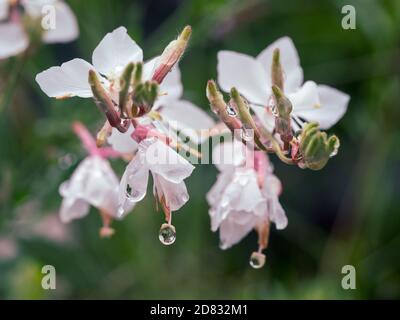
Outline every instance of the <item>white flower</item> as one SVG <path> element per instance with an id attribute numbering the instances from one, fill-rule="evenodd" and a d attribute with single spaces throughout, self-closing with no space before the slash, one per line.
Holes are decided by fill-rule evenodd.
<path id="1" fill-rule="evenodd" d="M 89 70 L 93 69 L 97 72 L 103 83 L 112 94 L 112 86 L 118 86 L 118 81 L 116 81 L 123 71 L 127 64 L 134 62 L 141 62 L 143 57 L 142 49 L 128 36 L 126 28 L 120 27 L 107 34 L 93 51 L 92 58 L 93 65 L 82 59 L 77 58 L 64 63 L 59 67 L 52 67 L 40 73 L 36 76 L 36 80 L 43 91 L 50 97 L 60 98 L 76 96 L 86 98 L 93 96 L 88 79 Z"/>
<path id="2" fill-rule="evenodd" d="M 58 0 L 22 0 L 21 4 L 24 8 L 26 14 L 32 18 L 36 19 L 42 16 L 42 8 L 47 5 L 53 6 L 55 11 L 55 29 L 43 30 L 42 40 L 46 43 L 51 43 L 68 42 L 76 39 L 79 35 L 79 30 L 77 21 L 71 9 L 64 1 Z M 0 20 L 5 22 L 0 23 L 0 59 L 4 59 L 18 54 L 26 50 L 29 44 L 29 39 L 22 23 L 22 19 L 17 12 L 9 17 L 9 12 L 14 9 L 8 0 L 0 0 Z"/>
<path id="3" fill-rule="evenodd" d="M 293 105 L 292 118 L 293 126 L 296 131 L 306 121 L 317 121 L 322 129 L 327 129 L 336 123 L 345 113 L 349 99 L 348 95 L 328 86 L 318 85 L 312 81 L 308 81 L 303 84 L 303 71 L 300 65 L 298 54 L 291 39 L 287 37 L 282 37 L 266 48 L 255 58 L 244 54 L 231 51 L 219 51 L 218 56 L 218 81 L 223 91 L 228 91 L 235 86 L 249 101 L 253 110 L 263 125 L 272 130 L 274 126 L 274 117 L 271 112 L 270 101 L 272 92 L 271 69 L 273 50 L 279 47 L 281 63 L 284 71 L 284 91 Z"/>
<path id="4" fill-rule="evenodd" d="M 94 155 L 86 158 L 82 161 L 74 172 L 70 179 L 61 184 L 59 191 L 63 198 L 60 213 L 62 222 L 70 222 L 71 220 L 81 218 L 88 214 L 90 205 L 91 205 L 115 218 L 118 218 L 118 194 L 119 182 L 117 177 L 108 162 L 108 161 L 98 156 Z"/>
<path id="5" fill-rule="evenodd" d="M 220 171 L 216 182 L 207 195 L 207 201 L 211 207 L 209 211 L 211 219 L 211 230 L 216 232 L 219 228 L 220 238 L 220 245 L 222 249 L 226 249 L 237 243 L 260 224 L 266 221 L 273 221 L 276 225 L 277 229 L 284 229 L 287 225 L 287 219 L 283 210 L 279 202 L 279 196 L 281 189 L 280 181 L 273 175 L 271 166 L 267 163 L 264 169 L 259 169 L 252 167 L 246 159 L 244 152 L 244 145 L 235 141 L 234 143 L 227 142 L 217 145 L 213 151 L 213 161 L 219 160 L 217 166 Z M 223 166 L 220 160 L 223 153 L 224 154 L 223 160 L 228 162 Z M 263 181 L 260 189 L 260 175 L 262 175 Z"/>
<path id="6" fill-rule="evenodd" d="M 179 209 L 188 201 L 189 197 L 184 181 L 188 177 L 190 176 L 194 168 L 190 163 L 163 142 L 155 138 L 148 138 L 141 141 L 138 146 L 138 150 L 134 158 L 127 166 L 120 183 L 119 196 L 119 202 L 123 207 L 127 203 L 135 203 L 140 201 L 145 197 L 147 189 L 149 174 L 151 172 L 154 184 L 153 190 L 155 195 L 164 207 L 169 211 L 175 211 Z"/>

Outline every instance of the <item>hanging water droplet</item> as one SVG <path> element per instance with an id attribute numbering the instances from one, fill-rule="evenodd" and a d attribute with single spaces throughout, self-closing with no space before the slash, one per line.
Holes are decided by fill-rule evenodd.
<path id="1" fill-rule="evenodd" d="M 60 169 L 65 170 L 72 166 L 76 161 L 76 156 L 73 154 L 69 153 L 59 158 L 58 159 L 58 165 Z"/>
<path id="2" fill-rule="evenodd" d="M 228 105 L 226 108 L 226 110 L 229 116 L 235 117 L 237 114 L 235 110 L 232 106 Z"/>
<path id="3" fill-rule="evenodd" d="M 249 128 L 243 128 L 241 132 L 242 139 L 246 141 L 250 141 L 252 140 L 254 136 L 254 132 L 253 129 Z"/>
<path id="4" fill-rule="evenodd" d="M 174 243 L 176 239 L 176 230 L 174 226 L 170 224 L 164 223 L 161 227 L 159 233 L 159 239 L 162 244 L 166 245 L 170 245 Z"/>
<path id="5" fill-rule="evenodd" d="M 251 255 L 249 263 L 252 268 L 257 269 L 258 269 L 262 268 L 265 264 L 266 256 L 263 254 L 259 252 L 253 252 Z"/>

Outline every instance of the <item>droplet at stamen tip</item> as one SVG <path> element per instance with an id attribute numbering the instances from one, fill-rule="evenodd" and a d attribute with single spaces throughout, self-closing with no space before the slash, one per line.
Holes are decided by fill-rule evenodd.
<path id="1" fill-rule="evenodd" d="M 250 266 L 255 269 L 259 269 L 263 267 L 265 264 L 266 257 L 263 253 L 259 252 L 253 252 L 251 255 L 249 262 Z"/>
<path id="2" fill-rule="evenodd" d="M 159 239 L 162 244 L 166 245 L 170 245 L 174 243 L 176 239 L 176 230 L 174 226 L 172 224 L 164 223 L 161 227 L 159 233 Z"/>

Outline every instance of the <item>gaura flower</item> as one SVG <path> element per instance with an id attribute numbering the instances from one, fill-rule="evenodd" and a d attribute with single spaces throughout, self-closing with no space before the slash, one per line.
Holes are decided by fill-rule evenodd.
<path id="1" fill-rule="evenodd" d="M 334 125 L 346 112 L 349 99 L 348 95 L 331 87 L 324 85 L 319 85 L 312 81 L 303 82 L 303 71 L 300 65 L 299 57 L 291 38 L 283 37 L 274 42 L 265 49 L 255 58 L 244 54 L 231 51 L 219 51 L 218 56 L 218 82 L 222 89 L 228 92 L 232 87 L 236 87 L 239 91 L 249 102 L 254 112 L 264 126 L 271 131 L 275 127 L 272 102 L 272 85 L 271 72 L 273 52 L 277 47 L 280 52 L 280 58 L 284 76 L 283 87 L 284 92 L 294 106 L 291 114 L 293 129 L 298 131 L 306 122 L 317 121 L 322 129 L 327 129 Z"/>
<path id="2" fill-rule="evenodd" d="M 254 261 L 250 260 L 253 267 L 261 267 L 265 258 L 261 251 L 267 248 L 270 221 L 274 222 L 277 229 L 284 229 L 287 225 L 287 219 L 284 211 L 279 202 L 279 196 L 281 192 L 281 185 L 279 180 L 273 173 L 272 167 L 264 153 L 260 152 L 253 153 L 237 140 L 217 145 L 213 151 L 213 160 L 220 172 L 216 182 L 207 195 L 207 200 L 210 206 L 211 228 L 214 232 L 219 229 L 221 249 L 226 249 L 237 243 L 255 228 L 259 235 L 259 250 L 254 255 L 258 258 Z"/>
<path id="3" fill-rule="evenodd" d="M 110 148 L 97 148 L 94 138 L 90 134 L 82 124 L 78 123 L 74 123 L 73 128 L 82 141 L 89 154 L 78 166 L 72 175 L 70 179 L 64 182 L 60 186 L 59 191 L 63 199 L 60 211 L 60 215 L 62 222 L 69 222 L 74 219 L 82 218 L 88 214 L 90 205 L 98 209 L 103 219 L 103 226 L 100 231 L 101 237 L 107 237 L 113 235 L 113 229 L 110 228 L 111 219 L 119 218 L 118 209 L 120 208 L 118 200 L 119 180 L 110 165 L 106 158 L 120 155 Z M 127 212 L 133 208 L 134 203 L 127 203 L 125 209 Z"/>
<path id="4" fill-rule="evenodd" d="M 180 136 L 188 137 L 194 143 L 202 143 L 207 136 L 201 134 L 203 130 L 207 130 L 214 126 L 214 120 L 204 111 L 189 101 L 182 99 L 183 89 L 181 81 L 181 73 L 177 64 L 166 77 L 160 85 L 160 90 L 161 94 L 157 99 L 152 109 L 159 113 L 162 118 L 156 122 L 166 123 L 169 127 L 161 127 L 160 130 L 164 128 L 164 134 L 168 129 L 176 130 L 181 132 Z M 126 133 L 122 133 L 112 127 L 112 132 L 107 141 L 114 149 L 122 153 L 131 153 L 137 151 L 137 143 L 131 137 L 134 130 L 133 126 L 130 126 Z M 145 64 L 144 71 L 144 75 L 145 79 L 149 79 L 156 64 L 156 60 L 160 57 L 155 57 Z M 150 123 L 149 119 L 138 119 L 143 123 Z"/>
<path id="5" fill-rule="evenodd" d="M 88 80 L 89 70 L 95 70 L 100 78 L 102 83 L 111 94 L 113 99 L 117 99 L 116 90 L 119 85 L 118 79 L 126 66 L 132 62 L 141 62 L 143 58 L 142 49 L 128 36 L 126 28 L 120 27 L 111 32 L 106 35 L 92 53 L 92 61 L 93 65 L 82 59 L 78 58 L 65 62 L 60 66 L 52 67 L 40 73 L 36 76 L 36 80 L 41 88 L 49 97 L 62 98 L 77 96 L 83 98 L 94 97 Z"/>
<path id="6" fill-rule="evenodd" d="M 18 54 L 26 50 L 29 45 L 29 33 L 28 29 L 32 27 L 31 23 L 37 24 L 40 28 L 42 41 L 46 43 L 61 43 L 73 41 L 79 36 L 79 30 L 77 20 L 69 6 L 64 1 L 58 0 L 0 0 L 0 59 L 4 59 Z M 41 21 L 45 12 L 43 9 L 47 6 L 52 6 L 55 15 L 54 17 L 55 27 L 44 31 Z"/>
<path id="7" fill-rule="evenodd" d="M 120 182 L 119 195 L 119 202 L 121 206 L 120 214 L 124 214 L 124 208 L 130 203 L 136 203 L 142 200 L 146 194 L 149 176 L 151 172 L 153 179 L 153 192 L 156 199 L 161 205 L 164 211 L 167 223 L 163 225 L 160 231 L 160 239 L 162 243 L 167 245 L 172 244 L 175 240 L 175 227 L 171 224 L 172 218 L 172 212 L 180 209 L 189 199 L 189 197 L 184 180 L 191 175 L 194 166 L 159 139 L 154 137 L 144 139 L 138 143 L 138 149 L 136 154 L 132 161 L 128 164 Z"/>

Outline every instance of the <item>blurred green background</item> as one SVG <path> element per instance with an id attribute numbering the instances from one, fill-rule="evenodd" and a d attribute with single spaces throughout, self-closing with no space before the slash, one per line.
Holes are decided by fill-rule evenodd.
<path id="1" fill-rule="evenodd" d="M 400 0 L 262 1 L 184 0 L 140 1 L 70 0 L 70 4 L 77 16 L 80 26 L 80 38 L 71 44 L 41 46 L 24 67 L 11 104 L 0 115 L 0 298 L 28 299 L 59 298 L 196 299 L 326 299 L 400 298 L 400 163 L 399 159 L 400 81 Z M 289 219 L 289 226 L 283 231 L 272 230 L 266 265 L 262 270 L 254 270 L 248 266 L 249 255 L 257 247 L 255 232 L 228 251 L 218 249 L 218 234 L 211 233 L 205 194 L 216 179 L 216 169 L 211 165 L 199 165 L 187 182 L 192 199 L 176 214 L 177 242 L 171 247 L 161 246 L 157 234 L 164 215 L 157 213 L 151 195 L 122 221 L 114 223 L 116 234 L 109 240 L 99 239 L 100 218 L 93 209 L 88 217 L 65 226 L 59 224 L 57 213 L 62 198 L 58 195 L 58 185 L 68 178 L 85 154 L 70 128 L 71 121 L 79 119 L 94 132 L 102 126 L 103 118 L 91 100 L 75 98 L 59 101 L 46 97 L 33 79 L 38 72 L 76 57 L 90 60 L 92 51 L 105 34 L 122 24 L 144 50 L 145 60 L 159 54 L 187 23 L 193 27 L 193 38 L 180 66 L 185 90 L 184 97 L 208 110 L 205 94 L 206 80 L 216 77 L 216 54 L 221 48 L 255 55 L 280 36 L 290 35 L 298 49 L 306 79 L 333 86 L 351 95 L 348 112 L 332 130 L 341 138 L 341 150 L 322 171 L 314 172 L 287 166 L 273 158 L 276 173 L 285 186 L 281 200 Z M 41 289 L 41 267 L 46 264 L 55 265 L 57 272 L 57 291 Z M 342 30 L 341 7 L 351 3 L 357 11 L 357 30 Z M 354 265 L 357 272 L 357 290 L 343 290 L 341 268 L 348 264 Z M 11 75 L 12 59 L 0 63 L 2 89 Z M 119 174 L 123 173 L 124 163 L 119 160 L 111 162 Z"/>

